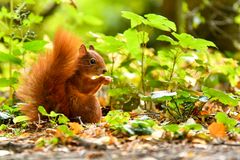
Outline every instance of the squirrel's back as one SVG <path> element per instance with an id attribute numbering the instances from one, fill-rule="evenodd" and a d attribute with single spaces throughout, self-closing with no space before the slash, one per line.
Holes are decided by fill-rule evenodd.
<path id="1" fill-rule="evenodd" d="M 32 120 L 38 120 L 38 106 L 43 105 L 47 111 L 55 110 L 53 111 L 64 113 L 67 117 L 70 111 L 66 105 L 67 101 L 65 93 L 65 84 L 66 80 L 70 78 L 75 72 L 78 67 L 78 60 L 79 54 L 78 49 L 81 44 L 80 40 L 67 32 L 62 30 L 58 30 L 55 35 L 54 44 L 53 50 L 47 51 L 45 55 L 41 56 L 40 57 L 37 62 L 32 68 L 30 72 L 23 78 L 19 88 L 16 93 L 18 98 L 23 101 L 29 104 L 21 107 L 21 111 L 26 115 Z"/>

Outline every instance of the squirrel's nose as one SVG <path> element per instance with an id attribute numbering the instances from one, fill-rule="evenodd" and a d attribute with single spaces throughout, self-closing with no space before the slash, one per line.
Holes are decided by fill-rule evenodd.
<path id="1" fill-rule="evenodd" d="M 103 71 L 103 74 L 107 72 L 107 69 L 103 69 L 102 73 Z"/>

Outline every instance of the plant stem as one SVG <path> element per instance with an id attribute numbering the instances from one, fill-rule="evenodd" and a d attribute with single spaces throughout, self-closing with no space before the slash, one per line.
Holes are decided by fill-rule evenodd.
<path id="1" fill-rule="evenodd" d="M 175 68 L 177 59 L 177 56 L 175 54 L 173 61 L 172 69 L 170 74 L 169 81 L 173 80 L 172 79 Z"/>
<path id="2" fill-rule="evenodd" d="M 173 97 L 172 96 L 172 101 L 173 101 L 177 109 L 177 112 L 182 119 L 183 117 L 183 115 L 182 115 L 178 106 L 178 105 Z"/>
<path id="3" fill-rule="evenodd" d="M 10 37 L 11 35 L 10 39 L 9 54 L 12 55 L 13 49 L 13 36 L 12 38 L 13 34 L 13 13 L 14 15 L 13 11 L 14 13 L 13 6 L 13 0 L 10 0 L 10 11 L 11 15 L 10 24 Z M 13 63 L 9 62 L 9 80 L 11 84 L 12 74 L 12 64 Z M 10 83 L 9 88 L 9 98 L 12 102 L 13 98 L 13 89 Z"/>
<path id="4" fill-rule="evenodd" d="M 113 52 L 111 56 L 112 61 L 110 74 L 113 79 L 113 77 L 114 73 L 113 75 L 114 70 L 115 58 L 113 54 Z M 112 106 L 112 98 L 110 95 L 109 104 L 111 108 Z M 113 85 L 111 82 L 110 85 L 110 89 L 114 88 L 112 87 Z"/>
<path id="5" fill-rule="evenodd" d="M 145 76 L 144 67 L 145 53 L 146 44 L 144 40 L 145 34 L 144 30 L 143 32 L 143 36 L 142 43 L 143 44 L 141 48 L 142 48 L 142 52 L 141 63 L 141 76 L 142 90 L 144 96 L 146 92 L 145 83 Z M 147 106 L 147 105 L 145 101 L 144 102 L 144 107 L 146 110 Z"/>
<path id="6" fill-rule="evenodd" d="M 141 67 L 141 77 L 142 89 L 144 96 L 145 94 L 146 91 L 145 90 L 145 79 L 144 75 L 145 77 L 144 68 L 144 57 L 145 59 L 144 55 L 145 43 L 144 44 L 142 48 L 142 53 L 141 64 L 142 62 Z"/>
<path id="7" fill-rule="evenodd" d="M 177 120 L 173 114 L 173 112 L 172 114 L 168 108 L 166 108 L 167 111 L 172 118 L 173 116 L 173 118 L 177 123 Z"/>

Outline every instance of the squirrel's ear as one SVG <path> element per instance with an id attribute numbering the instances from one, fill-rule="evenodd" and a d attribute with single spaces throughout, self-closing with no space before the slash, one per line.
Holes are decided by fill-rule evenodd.
<path id="1" fill-rule="evenodd" d="M 91 50 L 95 50 L 93 45 L 90 45 L 89 48 Z"/>
<path id="2" fill-rule="evenodd" d="M 82 55 L 87 54 L 87 50 L 84 44 L 82 44 L 79 49 L 79 53 Z"/>

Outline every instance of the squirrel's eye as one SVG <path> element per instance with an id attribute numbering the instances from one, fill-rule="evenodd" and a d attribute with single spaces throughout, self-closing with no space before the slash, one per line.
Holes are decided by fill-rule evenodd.
<path id="1" fill-rule="evenodd" d="M 96 60 L 93 58 L 90 59 L 90 64 L 96 64 Z"/>

